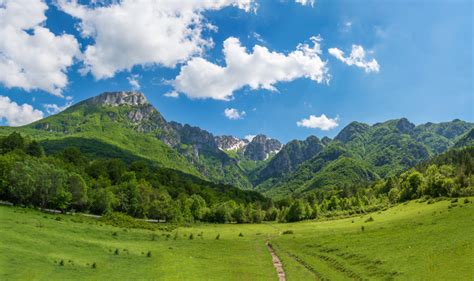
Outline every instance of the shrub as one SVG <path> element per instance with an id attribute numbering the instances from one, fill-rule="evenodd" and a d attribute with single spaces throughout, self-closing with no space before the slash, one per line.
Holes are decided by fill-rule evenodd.
<path id="1" fill-rule="evenodd" d="M 152 254 L 151 255 L 151 251 L 148 251 L 147 253 L 147 257 L 149 257 L 150 258 Z"/>
<path id="2" fill-rule="evenodd" d="M 114 252 L 115 255 L 119 255 L 119 249 L 116 249 Z"/>
<path id="3" fill-rule="evenodd" d="M 293 234 L 295 233 L 291 230 L 286 230 L 282 232 L 283 235 L 292 234 Z"/>
<path id="4" fill-rule="evenodd" d="M 56 217 L 55 220 L 57 221 L 61 221 L 63 219 L 60 217 Z"/>
<path id="5" fill-rule="evenodd" d="M 189 240 L 193 240 L 194 237 L 192 233 L 189 235 Z"/>
<path id="6" fill-rule="evenodd" d="M 467 198 L 464 199 L 464 204 L 466 204 L 470 203 L 470 200 Z"/>
<path id="7" fill-rule="evenodd" d="M 96 269 L 97 267 L 96 263 L 94 261 L 91 266 L 92 269 Z"/>
<path id="8" fill-rule="evenodd" d="M 117 232 L 113 232 L 112 235 L 113 236 L 115 237 L 119 235 L 118 234 Z"/>
<path id="9" fill-rule="evenodd" d="M 61 260 L 59 263 L 60 266 L 64 266 L 64 260 Z"/>
<path id="10" fill-rule="evenodd" d="M 365 227 L 363 226 L 361 226 L 361 231 L 364 231 L 365 229 Z"/>
<path id="11" fill-rule="evenodd" d="M 218 240 L 220 239 L 220 234 L 218 234 L 215 239 Z"/>
<path id="12" fill-rule="evenodd" d="M 239 237 L 243 237 L 244 235 L 241 233 L 239 233 Z"/>
<path id="13" fill-rule="evenodd" d="M 455 198 L 451 200 L 451 203 L 455 203 L 458 202 L 458 198 Z"/>
<path id="14" fill-rule="evenodd" d="M 373 222 L 374 220 L 372 216 L 371 216 L 366 220 L 364 221 L 366 222 Z"/>

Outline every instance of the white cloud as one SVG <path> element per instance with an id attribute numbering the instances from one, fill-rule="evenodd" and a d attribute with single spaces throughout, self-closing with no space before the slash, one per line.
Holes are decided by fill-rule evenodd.
<path id="1" fill-rule="evenodd" d="M 225 116 L 229 119 L 232 120 L 242 119 L 246 114 L 246 112 L 244 111 L 240 111 L 234 108 L 226 108 L 224 111 Z"/>
<path id="2" fill-rule="evenodd" d="M 43 104 L 43 106 L 48 114 L 56 114 L 63 111 L 72 105 L 72 101 L 70 101 L 65 104 L 66 105 L 60 106 L 56 104 Z"/>
<path id="3" fill-rule="evenodd" d="M 305 6 L 308 5 L 312 7 L 314 7 L 315 1 L 316 0 L 295 0 L 295 2 Z"/>
<path id="4" fill-rule="evenodd" d="M 176 98 L 180 97 L 179 96 L 179 93 L 175 91 L 170 91 L 172 92 L 168 92 L 164 94 L 165 97 Z"/>
<path id="5" fill-rule="evenodd" d="M 286 82 L 301 78 L 308 78 L 319 83 L 328 82 L 330 77 L 327 73 L 326 62 L 322 61 L 320 57 L 321 51 L 318 37 L 311 37 L 313 46 L 306 44 L 299 44 L 295 50 L 287 54 L 272 52 L 265 47 L 256 44 L 249 54 L 237 38 L 231 37 L 224 41 L 224 54 L 226 66 L 220 66 L 201 58 L 193 58 L 184 65 L 175 80 L 171 82 L 176 91 L 186 94 L 189 98 L 200 99 L 210 98 L 220 100 L 230 100 L 233 96 L 233 92 L 248 85 L 252 90 L 261 89 L 276 91 L 275 84 L 279 82 Z"/>
<path id="6" fill-rule="evenodd" d="M 27 124 L 43 118 L 43 112 L 33 108 L 31 105 L 27 104 L 19 105 L 15 102 L 10 100 L 10 98 L 5 96 L 0 96 L 0 120 L 5 119 L 7 124 L 11 126 L 19 126 Z"/>
<path id="7" fill-rule="evenodd" d="M 370 62 L 366 58 L 366 53 L 362 46 L 358 45 L 352 45 L 352 50 L 349 57 L 344 57 L 344 52 L 337 48 L 331 48 L 327 50 L 330 54 L 349 66 L 354 65 L 360 68 L 363 68 L 367 73 L 374 72 L 379 72 L 380 66 L 377 61 L 373 58 Z"/>
<path id="8" fill-rule="evenodd" d="M 133 90 L 139 90 L 141 86 L 140 85 L 139 80 L 140 76 L 137 74 L 132 74 L 131 76 L 127 77 L 127 79 Z"/>
<path id="9" fill-rule="evenodd" d="M 8 88 L 17 87 L 29 91 L 36 89 L 42 90 L 61 97 L 62 90 L 68 85 L 68 79 L 65 73 L 68 67 L 74 63 L 74 58 L 80 55 L 79 44 L 73 36 L 66 34 L 57 36 L 43 26 L 46 20 L 45 11 L 49 8 L 42 0 L 1 0 L 0 5 L 0 48 L 0 82 Z"/>
<path id="10" fill-rule="evenodd" d="M 338 118 L 329 118 L 324 115 L 326 114 L 323 114 L 319 117 L 314 115 L 310 115 L 308 119 L 303 119 L 297 122 L 297 126 L 299 127 L 314 128 L 318 128 L 324 131 L 326 131 L 334 128 L 338 126 Z"/>
<path id="11" fill-rule="evenodd" d="M 247 135 L 243 138 L 250 142 L 254 139 L 252 138 L 255 138 L 256 135 Z"/>
<path id="12" fill-rule="evenodd" d="M 207 30 L 212 30 L 216 28 L 208 23 L 202 13 L 207 10 L 218 10 L 227 6 L 234 6 L 249 12 L 256 10 L 256 5 L 253 0 L 191 0 L 181 1 L 159 0 L 154 1 L 146 0 L 133 0 L 113 1 L 109 4 L 87 6 L 78 4 L 76 0 L 58 0 L 58 5 L 63 11 L 80 20 L 79 30 L 84 38 L 91 38 L 94 43 L 86 47 L 84 54 L 84 64 L 83 73 L 91 72 L 96 79 L 101 79 L 113 77 L 117 71 L 130 70 L 134 65 L 148 66 L 159 65 L 167 67 L 173 67 L 179 63 L 185 62 L 193 56 L 202 54 L 205 49 L 213 45 L 212 39 L 202 38 L 202 31 Z"/>

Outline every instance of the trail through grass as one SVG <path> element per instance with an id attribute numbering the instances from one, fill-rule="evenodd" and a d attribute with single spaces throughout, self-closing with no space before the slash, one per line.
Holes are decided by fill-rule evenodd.
<path id="1" fill-rule="evenodd" d="M 329 221 L 303 222 L 288 224 L 253 224 L 237 225 L 197 224 L 168 231 L 158 230 L 129 229 L 110 226 L 91 218 L 63 215 L 54 215 L 21 208 L 0 206 L 0 280 L 108 280 L 277 280 L 278 276 L 272 263 L 272 257 L 265 243 L 269 241 L 282 263 L 287 280 L 472 280 L 474 276 L 474 206 L 472 198 L 465 204 L 462 198 L 456 203 L 443 201 L 431 204 L 414 202 L 397 206 L 383 212 L 357 217 Z"/>

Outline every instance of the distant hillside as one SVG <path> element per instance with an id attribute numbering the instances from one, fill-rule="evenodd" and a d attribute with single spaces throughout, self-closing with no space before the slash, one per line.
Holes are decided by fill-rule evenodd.
<path id="1" fill-rule="evenodd" d="M 303 193 L 316 189 L 341 189 L 347 186 L 355 186 L 362 185 L 375 179 L 397 174 L 455 146 L 464 146 L 470 143 L 472 133 L 465 134 L 473 128 L 474 124 L 458 120 L 436 124 L 429 123 L 416 126 L 403 118 L 372 125 L 357 122 L 353 122 L 348 125 L 331 141 L 323 145 L 318 143 L 313 151 L 320 150 L 309 159 L 302 162 L 288 174 L 287 164 L 281 165 L 279 169 L 272 166 L 272 170 L 281 171 L 280 173 L 274 171 L 273 176 L 266 178 L 257 186 L 258 190 L 269 196 L 280 198 L 292 193 Z M 295 151 L 294 147 L 299 141 L 293 141 L 284 146 L 280 153 L 276 155 L 268 165 L 273 164 L 288 150 Z M 298 159 L 304 157 L 302 151 Z M 263 172 L 270 166 L 262 168 Z"/>

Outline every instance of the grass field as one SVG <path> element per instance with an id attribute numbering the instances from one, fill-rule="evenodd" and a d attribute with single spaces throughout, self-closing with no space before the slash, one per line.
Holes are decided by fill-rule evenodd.
<path id="1" fill-rule="evenodd" d="M 431 204 L 415 202 L 396 206 L 386 211 L 363 216 L 322 222 L 302 222 L 290 224 L 218 225 L 200 224 L 168 231 L 160 230 L 127 229 L 110 226 L 90 218 L 75 216 L 46 214 L 38 211 L 4 206 L 0 206 L 0 280 L 63 280 L 67 279 L 110 280 L 131 280 L 144 279 L 167 280 L 276 280 L 277 276 L 264 241 L 269 240 L 282 261 L 288 280 L 314 280 L 320 279 L 343 280 L 474 280 L 474 205 L 470 197 L 471 203 L 442 201 Z M 290 229 L 292 234 L 281 234 Z"/>

